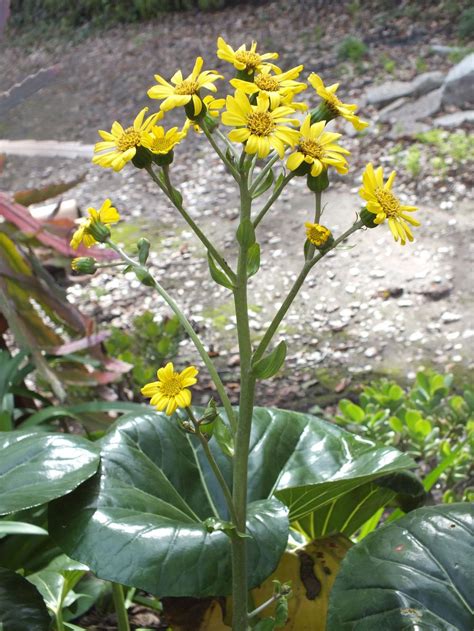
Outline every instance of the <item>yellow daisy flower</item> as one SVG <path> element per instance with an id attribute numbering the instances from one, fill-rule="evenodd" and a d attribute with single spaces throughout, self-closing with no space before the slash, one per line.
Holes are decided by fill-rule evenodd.
<path id="1" fill-rule="evenodd" d="M 333 166 L 339 173 L 344 174 L 348 172 L 348 164 L 343 154 L 347 155 L 351 153 L 334 142 L 341 137 L 341 134 L 325 131 L 326 121 L 320 121 L 311 125 L 311 116 L 309 113 L 302 124 L 299 132 L 300 136 L 295 152 L 288 157 L 287 164 L 287 168 L 294 172 L 304 162 L 310 165 L 310 172 L 313 177 L 319 176 L 324 169 Z"/>
<path id="2" fill-rule="evenodd" d="M 383 223 L 387 218 L 389 227 L 396 242 L 400 239 L 401 245 L 405 245 L 406 241 L 414 241 L 413 235 L 408 224 L 415 226 L 420 226 L 419 222 L 411 217 L 408 213 L 414 212 L 419 209 L 414 206 L 410 206 L 402 205 L 398 199 L 391 191 L 392 185 L 396 174 L 393 170 L 384 185 L 383 178 L 383 170 L 381 166 L 375 170 L 370 162 L 366 167 L 362 177 L 363 185 L 359 191 L 359 195 L 366 201 L 366 207 L 368 211 L 376 215 L 374 219 L 375 224 Z"/>
<path id="3" fill-rule="evenodd" d="M 160 110 L 167 111 L 176 107 L 185 106 L 192 101 L 193 106 L 194 116 L 198 116 L 202 109 L 202 100 L 200 94 L 202 88 L 215 92 L 217 89 L 213 82 L 223 77 L 214 71 L 207 71 L 201 72 L 203 64 L 203 57 L 197 57 L 192 73 L 184 79 L 181 71 L 179 69 L 173 76 L 170 83 L 159 75 L 153 75 L 158 84 L 150 88 L 147 93 L 150 98 L 155 99 L 164 99 Z"/>
<path id="4" fill-rule="evenodd" d="M 143 139 L 143 145 L 155 154 L 167 154 L 186 136 L 189 125 L 185 123 L 182 129 L 178 131 L 178 127 L 174 127 L 166 131 L 162 126 L 155 126 L 151 128 L 150 132 L 145 135 Z"/>
<path id="5" fill-rule="evenodd" d="M 358 107 L 357 105 L 344 103 L 336 96 L 336 92 L 339 86 L 339 82 L 326 87 L 320 77 L 313 72 L 308 79 L 312 86 L 323 101 L 329 113 L 332 115 L 331 118 L 327 117 L 327 120 L 340 116 L 351 122 L 355 129 L 359 131 L 368 126 L 368 123 L 361 120 L 355 113 Z"/>
<path id="6" fill-rule="evenodd" d="M 156 407 L 159 412 L 165 410 L 167 415 L 171 415 L 176 411 L 178 407 L 185 408 L 191 406 L 192 395 L 188 387 L 197 383 L 196 375 L 198 374 L 198 370 L 193 366 L 187 367 L 180 373 L 174 371 L 173 363 L 169 362 L 164 368 L 160 368 L 157 372 L 158 381 L 147 384 L 141 389 L 141 393 L 146 397 L 151 397 L 150 404 Z"/>
<path id="7" fill-rule="evenodd" d="M 249 154 L 256 154 L 261 158 L 267 157 L 271 150 L 275 149 L 279 156 L 283 158 L 286 144 L 293 147 L 298 140 L 299 132 L 284 125 L 284 123 L 297 124 L 296 120 L 287 117 L 295 112 L 290 106 L 280 106 L 270 112 L 270 101 L 266 95 L 258 95 L 256 106 L 251 104 L 246 94 L 240 90 L 236 90 L 235 96 L 228 96 L 226 100 L 226 110 L 222 115 L 223 125 L 237 127 L 228 134 L 231 141 L 245 143 L 245 152 Z"/>
<path id="8" fill-rule="evenodd" d="M 80 225 L 74 233 L 69 245 L 76 250 L 82 241 L 86 247 L 90 247 L 99 241 L 98 237 L 100 232 L 108 224 L 115 223 L 120 220 L 120 216 L 116 208 L 112 206 L 111 199 L 106 199 L 99 210 L 92 207 L 87 209 L 89 216 L 81 220 Z M 103 231 L 106 237 L 108 232 Z"/>
<path id="9" fill-rule="evenodd" d="M 281 72 L 277 66 L 266 60 L 278 58 L 278 53 L 268 53 L 260 54 L 256 52 L 257 44 L 254 40 L 248 52 L 244 43 L 236 50 L 226 43 L 222 37 L 218 37 L 217 44 L 217 57 L 232 64 L 239 71 L 245 71 L 249 74 L 266 69 L 272 69 L 277 73 Z"/>
<path id="10" fill-rule="evenodd" d="M 303 68 L 303 64 L 280 74 L 272 74 L 269 68 L 262 69 L 262 71 L 255 75 L 252 82 L 243 80 L 236 78 L 231 80 L 230 83 L 234 88 L 239 89 L 249 95 L 256 94 L 266 94 L 270 101 L 270 105 L 271 109 L 278 107 L 283 99 L 288 96 L 292 97 L 306 88 L 306 84 L 295 81 Z"/>
<path id="11" fill-rule="evenodd" d="M 203 100 L 203 102 L 207 109 L 206 114 L 213 118 L 218 118 L 220 114 L 220 110 L 225 106 L 225 99 L 221 98 L 217 99 L 211 95 L 207 95 Z M 194 131 L 197 133 L 202 133 L 202 129 L 198 123 L 189 119 L 187 119 L 188 126 L 192 126 Z M 218 124 L 212 120 L 212 124 L 214 127 Z"/>
<path id="12" fill-rule="evenodd" d="M 110 132 L 99 130 L 99 134 L 104 140 L 95 144 L 94 152 L 100 154 L 93 157 L 92 162 L 106 168 L 112 168 L 118 172 L 125 166 L 125 164 L 134 158 L 137 152 L 137 148 L 142 145 L 144 136 L 151 128 L 164 114 L 160 112 L 153 114 L 145 119 L 145 115 L 149 107 L 144 107 L 134 120 L 133 126 L 124 129 L 120 123 L 116 121 L 113 124 Z"/>
<path id="13" fill-rule="evenodd" d="M 220 111 L 225 105 L 225 99 L 221 98 L 217 99 L 211 95 L 207 95 L 203 100 L 203 102 L 207 109 L 207 113 L 214 118 L 220 116 Z"/>
<path id="14" fill-rule="evenodd" d="M 326 244 L 332 235 L 330 230 L 324 226 L 319 224 L 307 222 L 305 223 L 307 239 L 314 245 L 318 248 Z"/>

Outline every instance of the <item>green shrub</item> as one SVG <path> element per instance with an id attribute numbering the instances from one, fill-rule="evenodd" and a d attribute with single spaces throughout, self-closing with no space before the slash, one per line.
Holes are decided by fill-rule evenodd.
<path id="1" fill-rule="evenodd" d="M 392 381 L 383 380 L 364 387 L 358 405 L 344 398 L 339 405 L 340 415 L 336 417 L 336 422 L 367 438 L 396 447 L 412 456 L 419 462 L 421 478 L 432 472 L 438 475 L 439 489 L 445 499 L 451 501 L 471 495 L 474 489 L 469 488 L 469 478 L 472 474 L 472 454 L 474 447 L 474 390 L 466 387 L 458 393 L 454 387 L 452 374 L 443 375 L 431 372 L 419 372 L 411 388 L 404 389 Z"/>
<path id="2" fill-rule="evenodd" d="M 468 40 L 474 38 L 474 7 L 470 7 L 465 10 L 461 15 L 459 20 L 458 29 L 459 38 Z"/>
<path id="3" fill-rule="evenodd" d="M 358 38 L 353 36 L 347 36 L 341 43 L 338 48 L 338 58 L 343 61 L 351 61 L 358 64 L 365 56 L 368 50 L 366 44 Z"/>

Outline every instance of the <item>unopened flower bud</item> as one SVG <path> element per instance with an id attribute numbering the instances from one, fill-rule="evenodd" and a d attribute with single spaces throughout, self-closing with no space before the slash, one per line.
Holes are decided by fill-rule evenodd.
<path id="1" fill-rule="evenodd" d="M 137 244 L 138 255 L 140 264 L 143 265 L 146 263 L 149 255 L 150 247 L 150 241 L 145 238 L 140 238 Z"/>
<path id="2" fill-rule="evenodd" d="M 72 269 L 77 272 L 83 274 L 94 274 L 97 269 L 96 260 L 92 257 L 79 257 L 73 259 L 71 263 Z"/>

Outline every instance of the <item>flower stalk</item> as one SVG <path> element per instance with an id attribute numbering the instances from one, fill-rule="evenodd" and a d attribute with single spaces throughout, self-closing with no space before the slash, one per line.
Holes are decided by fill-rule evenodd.
<path id="1" fill-rule="evenodd" d="M 193 342 L 202 360 L 209 372 L 226 412 L 232 431 L 235 432 L 236 428 L 236 421 L 233 409 L 221 379 L 213 362 L 195 331 L 183 312 L 177 304 L 151 273 L 126 254 L 118 245 L 109 239 L 108 244 L 122 259 L 136 271 L 140 271 L 149 275 L 153 286 L 159 294 L 168 305 L 178 318 L 181 324 Z"/>
<path id="2" fill-rule="evenodd" d="M 235 453 L 233 467 L 233 497 L 237 520 L 236 527 L 239 532 L 246 532 L 249 445 L 254 403 L 255 379 L 251 371 L 252 353 L 249 322 L 247 289 L 248 281 L 247 268 L 249 243 L 247 239 L 242 239 L 239 246 L 236 284 L 234 290 L 234 302 L 237 324 L 237 330 L 240 358 L 240 391 L 238 424 L 235 439 Z M 233 537 L 232 542 L 232 587 L 233 609 L 233 630 L 247 630 L 247 594 L 248 590 L 247 573 L 247 547 L 245 538 Z M 251 209 L 252 199 L 244 173 L 241 169 L 240 190 L 241 199 L 240 212 L 240 227 L 251 222 Z M 241 168 L 245 164 L 241 158 Z"/>
<path id="3" fill-rule="evenodd" d="M 130 627 L 127 613 L 122 585 L 112 582 L 112 591 L 114 606 L 117 618 L 117 627 L 118 631 L 130 631 Z"/>

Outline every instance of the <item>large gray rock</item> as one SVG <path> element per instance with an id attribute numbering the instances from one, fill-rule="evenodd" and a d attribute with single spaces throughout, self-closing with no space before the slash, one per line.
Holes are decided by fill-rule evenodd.
<path id="1" fill-rule="evenodd" d="M 400 99 L 395 103 L 391 104 L 380 112 L 379 119 L 382 122 L 389 122 L 393 124 L 405 123 L 408 121 L 417 121 L 431 116 L 441 108 L 441 101 L 443 92 L 443 88 L 439 88 L 426 94 L 415 100 Z"/>
<path id="2" fill-rule="evenodd" d="M 442 85 L 444 78 L 443 72 L 436 71 L 420 74 L 411 81 L 393 81 L 385 83 L 379 86 L 375 86 L 368 89 L 366 94 L 367 98 L 367 103 L 375 105 L 377 107 L 381 107 L 400 98 L 408 96 L 420 96 L 437 88 Z"/>
<path id="3" fill-rule="evenodd" d="M 418 134 L 429 131 L 431 128 L 431 126 L 425 123 L 410 119 L 397 121 L 390 129 L 387 133 L 388 138 L 393 139 L 398 139 L 403 138 L 412 137 Z"/>
<path id="4" fill-rule="evenodd" d="M 421 96 L 436 89 L 442 85 L 445 77 L 444 73 L 437 71 L 430 72 L 427 72 L 419 75 L 412 80 L 412 91 L 411 96 Z"/>
<path id="5" fill-rule="evenodd" d="M 474 124 L 474 110 L 464 110 L 436 118 L 433 122 L 433 127 L 457 128 L 466 123 Z"/>
<path id="6" fill-rule="evenodd" d="M 451 69 L 445 79 L 443 87 L 444 91 L 442 101 L 443 105 L 455 105 L 459 107 L 466 105 L 470 105 L 474 104 L 474 53 L 471 53 L 455 66 Z"/>

